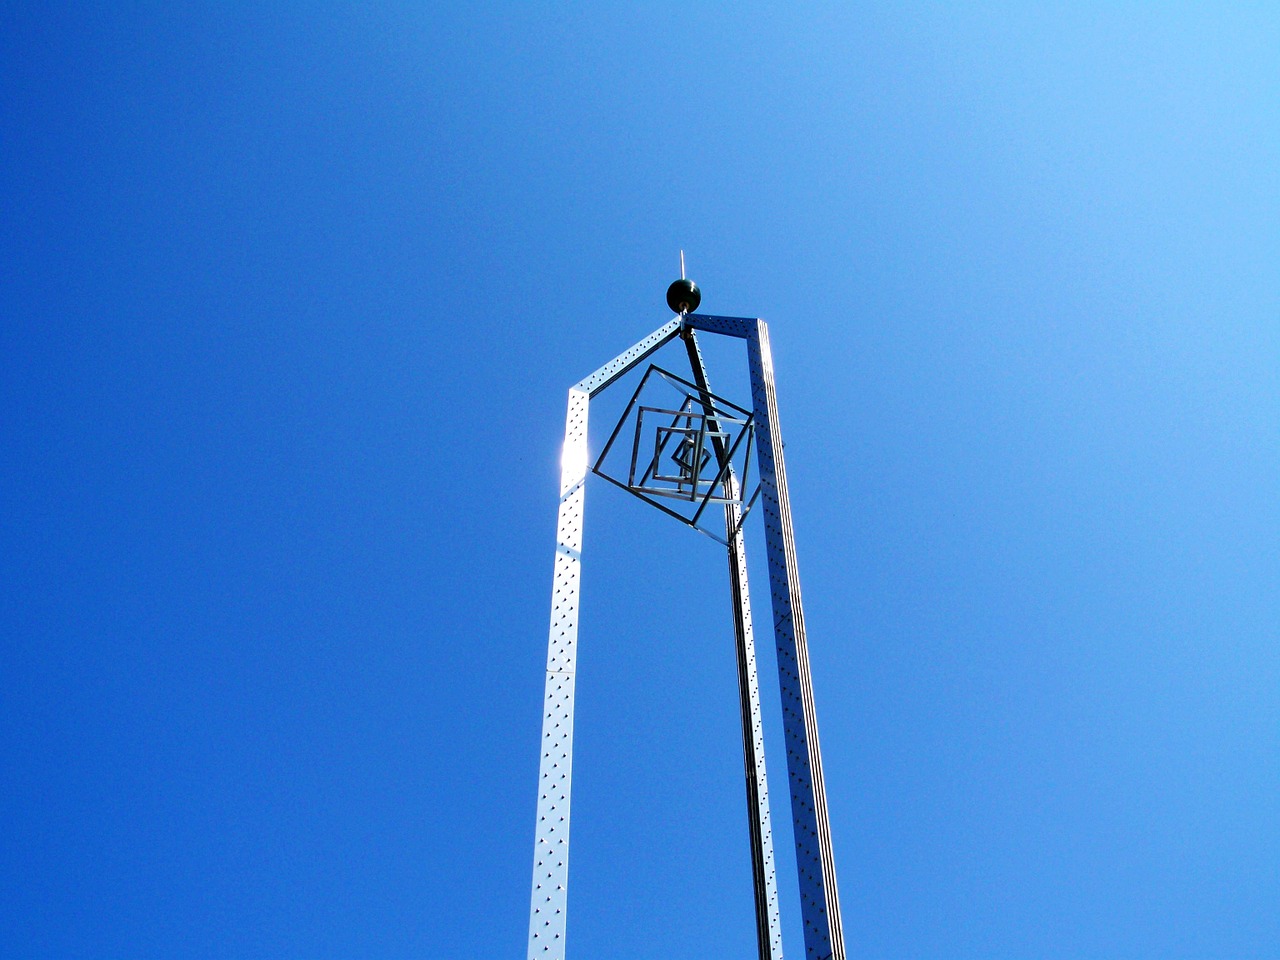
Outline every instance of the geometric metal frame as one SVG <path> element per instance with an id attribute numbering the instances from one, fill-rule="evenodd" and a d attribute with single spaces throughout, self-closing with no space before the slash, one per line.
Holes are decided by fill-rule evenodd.
<path id="1" fill-rule="evenodd" d="M 652 364 L 646 370 L 592 468 L 592 472 L 694 528 L 726 547 L 736 528 L 721 535 L 699 523 L 708 505 L 728 505 L 726 478 L 734 469 L 734 460 L 741 448 L 743 453 L 733 500 L 741 507 L 737 520 L 742 523 L 760 495 L 759 483 L 744 503 L 738 488 L 747 484 L 752 466 L 754 413 Z M 676 474 L 660 474 L 656 468 L 664 449 L 664 439 L 681 434 L 689 444 L 689 457 L 696 462 Z M 605 465 L 623 429 L 635 411 L 635 434 L 625 481 L 609 473 Z M 647 385 L 654 374 L 687 397 L 678 409 L 648 406 L 638 403 Z M 646 412 L 671 420 L 657 429 L 654 454 L 637 478 L 637 466 L 642 463 L 640 447 Z M 697 505 L 691 516 L 665 505 L 660 499 L 690 502 Z M 702 475 L 703 463 L 712 460 L 706 446 L 715 446 L 716 471 L 707 477 Z M 735 427 L 731 438 L 725 427 Z M 720 434 L 723 444 L 713 435 Z"/>
<path id="2" fill-rule="evenodd" d="M 764 522 L 802 917 L 807 960 L 845 960 L 845 951 L 789 500 L 768 330 L 763 320 L 688 314 L 675 318 L 570 389 L 563 451 L 544 704 L 528 960 L 563 960 L 566 944 L 569 819 L 584 490 L 588 470 L 587 427 L 590 399 L 678 335 L 685 339 L 699 392 L 713 409 L 695 338 L 695 330 L 746 340 L 752 392 L 752 414 Z M 735 605 L 735 619 L 760 958 L 782 960 L 759 707 L 741 531 L 741 496 L 721 443 L 716 446 L 726 530 Z"/>

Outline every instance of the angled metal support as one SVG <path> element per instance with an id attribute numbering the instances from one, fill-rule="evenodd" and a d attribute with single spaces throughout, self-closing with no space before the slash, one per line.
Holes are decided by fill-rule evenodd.
<path id="1" fill-rule="evenodd" d="M 741 338 L 747 342 L 752 391 L 775 634 L 803 920 L 807 960 L 845 960 L 845 951 L 803 613 L 768 330 L 763 320 L 690 314 L 683 319 L 689 328 Z"/>
<path id="2" fill-rule="evenodd" d="M 563 960 L 565 951 L 573 724 L 585 479 L 588 471 L 587 429 L 590 398 L 679 334 L 680 323 L 674 319 L 570 389 L 563 451 L 556 548 L 553 572 L 552 606 L 544 698 L 538 802 L 528 950 L 528 960 Z"/>

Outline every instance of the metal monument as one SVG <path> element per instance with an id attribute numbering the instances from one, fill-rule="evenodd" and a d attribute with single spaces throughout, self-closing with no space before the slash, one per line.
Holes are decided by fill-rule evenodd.
<path id="1" fill-rule="evenodd" d="M 781 960 L 783 954 L 765 763 L 763 730 L 742 528 L 745 517 L 757 504 L 763 513 L 805 946 L 807 960 L 845 960 L 841 923 L 768 330 L 763 320 L 698 314 L 701 292 L 685 275 L 681 253 L 681 277 L 668 288 L 667 303 L 677 316 L 570 389 L 562 467 L 545 692 L 528 960 L 561 960 L 565 957 L 573 715 L 585 480 L 592 471 L 725 545 L 732 589 L 758 951 L 760 960 Z M 676 338 L 682 340 L 691 370 L 690 378 L 650 365 L 595 463 L 588 456 L 587 429 L 590 400 Z M 752 396 L 749 410 L 712 393 L 697 338 L 700 333 L 740 339 L 746 343 Z M 752 490 L 752 470 L 759 480 Z"/>

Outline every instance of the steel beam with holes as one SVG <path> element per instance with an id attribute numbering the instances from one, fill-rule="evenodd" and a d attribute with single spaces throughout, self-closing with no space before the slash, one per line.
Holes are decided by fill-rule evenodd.
<path id="1" fill-rule="evenodd" d="M 846 960 L 804 620 L 768 330 L 764 320 L 690 314 L 684 320 L 692 329 L 744 339 L 747 343 L 754 413 L 768 564 L 781 695 L 803 923 L 807 960 Z"/>
<path id="2" fill-rule="evenodd" d="M 545 685 L 534 866 L 528 948 L 528 960 L 563 960 L 565 953 L 574 700 L 585 480 L 588 472 L 587 428 L 590 398 L 679 334 L 680 322 L 674 319 L 569 390 L 565 443 L 562 451 L 560 497 L 552 592 L 552 606 Z"/>

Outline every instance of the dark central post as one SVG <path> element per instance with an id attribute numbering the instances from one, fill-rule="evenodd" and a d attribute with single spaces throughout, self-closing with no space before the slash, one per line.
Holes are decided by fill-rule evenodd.
<path id="1" fill-rule="evenodd" d="M 694 330 L 686 326 L 681 333 L 712 436 L 714 451 L 720 469 L 724 470 L 725 522 L 728 562 L 732 595 L 748 815 L 759 960 L 782 960 L 781 930 L 769 809 L 757 666 L 751 617 L 739 482 L 733 471 L 728 446 L 719 431 L 712 394 Z"/>
<path id="2" fill-rule="evenodd" d="M 763 320 L 691 314 L 683 318 L 684 327 L 741 338 L 747 341 L 767 552 L 797 862 L 807 960 L 845 960 L 845 951 L 803 612 L 768 329 Z"/>

